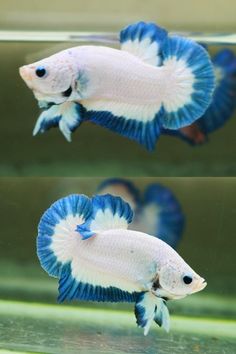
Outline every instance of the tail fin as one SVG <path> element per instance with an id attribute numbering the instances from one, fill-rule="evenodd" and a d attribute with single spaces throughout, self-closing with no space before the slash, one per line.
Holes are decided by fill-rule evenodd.
<path id="1" fill-rule="evenodd" d="M 209 56 L 207 52 L 202 46 L 191 40 L 178 36 L 168 36 L 167 31 L 152 23 L 141 22 L 129 26 L 120 33 L 121 49 L 130 52 L 149 64 L 162 67 L 166 74 L 166 84 L 163 88 L 162 105 L 164 109 L 159 116 L 159 122 L 162 127 L 168 129 L 178 129 L 190 124 L 203 115 L 211 101 L 214 88 L 214 74 L 212 64 Z"/>
<path id="2" fill-rule="evenodd" d="M 70 195 L 55 202 L 43 215 L 38 226 L 37 249 L 37 255 L 44 270 L 51 276 L 59 277 L 64 266 L 70 262 L 71 262 L 78 249 L 78 240 L 81 236 L 76 231 L 76 227 L 86 221 L 92 214 L 92 204 L 90 199 L 83 195 Z"/>
<path id="3" fill-rule="evenodd" d="M 206 50 L 200 45 L 191 40 L 176 36 L 166 38 L 162 48 L 163 66 L 168 74 L 169 79 L 167 82 L 166 95 L 164 99 L 163 104 L 166 113 L 161 120 L 161 124 L 163 128 L 172 129 L 178 129 L 192 123 L 200 117 L 207 109 L 211 101 L 214 88 L 214 76 L 212 64 L 209 56 Z"/>
<path id="4" fill-rule="evenodd" d="M 129 223 L 132 221 L 133 213 L 129 205 L 120 198 L 109 195 L 101 196 L 95 196 L 91 199 L 83 195 L 70 195 L 55 202 L 43 215 L 38 226 L 37 249 L 37 253 L 41 264 L 45 271 L 51 276 L 60 277 L 64 267 L 71 263 L 71 269 L 74 265 L 73 261 L 77 259 L 79 252 L 79 247 L 81 240 L 85 240 L 95 235 L 95 231 L 100 230 L 107 230 L 117 228 L 127 228 Z"/>
<path id="5" fill-rule="evenodd" d="M 236 57 L 233 51 L 227 49 L 223 49 L 216 54 L 212 59 L 216 78 L 216 86 L 213 94 L 212 101 L 210 105 L 202 117 L 192 124 L 184 128 L 175 131 L 167 129 L 162 129 L 162 134 L 170 135 L 178 137 L 185 141 L 191 145 L 198 145 L 208 141 L 208 134 L 220 128 L 232 117 L 236 107 Z"/>
<path id="6" fill-rule="evenodd" d="M 153 319 L 159 326 L 164 328 L 168 333 L 170 328 L 169 312 L 164 299 L 156 297 L 151 292 L 145 292 L 140 294 L 137 298 L 135 306 L 135 311 L 136 321 L 138 326 L 144 329 L 144 333 L 145 337 L 148 333 Z"/>

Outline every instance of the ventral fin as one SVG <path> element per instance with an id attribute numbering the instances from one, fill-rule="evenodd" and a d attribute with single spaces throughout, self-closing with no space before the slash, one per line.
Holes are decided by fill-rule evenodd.
<path id="1" fill-rule="evenodd" d="M 151 292 L 144 292 L 139 294 L 135 305 L 135 311 L 136 321 L 138 326 L 144 329 L 144 335 L 148 334 L 153 319 L 159 326 L 164 328 L 168 332 L 170 327 L 169 322 L 169 313 L 164 299 L 154 296 Z"/>
<path id="2" fill-rule="evenodd" d="M 53 127 L 57 127 L 58 126 L 62 133 L 65 137 L 67 141 L 71 141 L 71 133 L 75 131 L 75 130 L 80 124 L 82 120 L 80 112 L 80 105 L 76 103 L 72 102 L 67 102 L 57 105 L 53 104 L 48 106 L 49 108 L 43 111 L 39 117 L 34 128 L 33 133 L 34 136 L 39 133 L 43 133 Z M 45 102 L 40 102 L 41 107 L 45 109 Z"/>
<path id="3" fill-rule="evenodd" d="M 71 264 L 67 264 L 63 269 L 59 282 L 59 292 L 58 301 L 62 302 L 66 300 L 85 300 L 101 302 L 136 302 L 137 293 L 131 293 L 112 286 L 108 287 L 103 287 L 98 284 L 94 284 L 88 279 L 82 282 L 73 277 L 71 268 Z"/>
<path id="4" fill-rule="evenodd" d="M 138 57 L 146 63 L 156 66 L 160 65 L 162 61 L 160 50 L 163 42 L 167 36 L 167 31 L 153 23 L 138 22 L 127 27 L 120 32 L 120 37 L 121 49 L 130 53 Z"/>

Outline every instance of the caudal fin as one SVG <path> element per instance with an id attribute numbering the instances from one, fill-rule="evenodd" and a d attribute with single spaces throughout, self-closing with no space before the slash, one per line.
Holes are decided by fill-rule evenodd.
<path id="1" fill-rule="evenodd" d="M 236 57 L 233 51 L 229 49 L 222 49 L 212 59 L 216 80 L 216 84 L 211 103 L 201 118 L 200 118 L 194 123 L 184 128 L 178 130 L 162 129 L 162 134 L 178 137 L 185 141 L 191 145 L 200 145 L 208 141 L 208 135 L 213 132 L 221 128 L 234 114 L 236 106 Z"/>
<path id="2" fill-rule="evenodd" d="M 137 298 L 135 306 L 135 311 L 136 321 L 138 326 L 144 329 L 144 335 L 146 336 L 148 333 L 152 323 L 154 320 L 159 326 L 164 328 L 169 333 L 170 325 L 169 312 L 166 305 L 166 301 L 153 295 L 153 294 L 149 292 L 145 292 L 140 294 Z"/>
<path id="3" fill-rule="evenodd" d="M 162 67 L 166 75 L 166 82 L 163 87 L 162 106 L 163 110 L 159 117 L 159 122 L 162 128 L 171 129 L 178 129 L 188 125 L 195 121 L 202 116 L 211 102 L 214 85 L 214 76 L 213 67 L 209 56 L 206 50 L 199 44 L 192 40 L 179 36 L 169 36 L 166 30 L 152 23 L 139 22 L 125 28 L 120 35 L 121 49 L 126 51 L 138 57 L 145 62 L 151 65 Z"/>
<path id="4" fill-rule="evenodd" d="M 84 195 L 78 195 L 74 194 L 60 199 L 53 204 L 42 216 L 38 227 L 37 248 L 37 253 L 41 264 L 45 271 L 51 276 L 60 277 L 64 266 L 68 266 L 69 263 L 73 269 L 73 263 L 78 258 L 80 242 L 89 238 L 95 235 L 95 231 L 108 230 L 116 228 L 127 228 L 129 223 L 132 221 L 133 213 L 128 203 L 124 202 L 121 198 L 109 195 L 99 196 L 95 196 L 91 199 Z"/>
<path id="5" fill-rule="evenodd" d="M 163 101 L 163 105 L 165 110 L 165 115 L 160 119 L 162 127 L 168 129 L 178 129 L 191 124 L 203 115 L 211 102 L 214 88 L 214 74 L 212 64 L 209 56 L 207 52 L 203 47 L 192 40 L 177 36 L 167 37 L 162 46 L 163 67 L 167 72 L 167 82 L 165 96 Z"/>
<path id="6" fill-rule="evenodd" d="M 92 214 L 92 204 L 90 199 L 84 195 L 78 195 L 74 194 L 61 199 L 57 201 L 48 208 L 41 218 L 38 228 L 37 247 L 37 255 L 44 270 L 50 275 L 56 277 L 60 276 L 63 268 L 66 264 L 70 263 L 78 250 L 78 242 L 81 236 L 76 231 L 76 227 L 86 221 Z"/>

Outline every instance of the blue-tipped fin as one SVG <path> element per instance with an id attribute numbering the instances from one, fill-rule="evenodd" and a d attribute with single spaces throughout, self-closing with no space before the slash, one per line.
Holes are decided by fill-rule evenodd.
<path id="1" fill-rule="evenodd" d="M 97 195 L 92 198 L 92 209 L 93 211 L 91 216 L 84 224 L 77 227 L 77 231 L 81 234 L 83 239 L 87 239 L 94 236 L 97 230 L 98 231 L 116 229 L 124 229 L 128 228 L 129 223 L 131 223 L 133 218 L 133 212 L 129 204 L 125 202 L 122 198 L 108 194 L 104 195 Z"/>
<path id="2" fill-rule="evenodd" d="M 77 242 L 80 235 L 74 235 L 73 233 L 76 227 L 79 223 L 84 223 L 84 221 L 92 215 L 92 204 L 90 199 L 83 195 L 70 195 L 55 202 L 43 215 L 40 220 L 38 228 L 37 245 L 37 255 L 44 270 L 51 276 L 59 277 L 64 265 L 72 259 L 72 255 L 77 245 Z"/>
<path id="3" fill-rule="evenodd" d="M 179 83 L 177 87 L 174 79 L 173 90 L 171 80 L 168 92 L 169 95 L 164 102 L 165 114 L 161 119 L 161 124 L 164 129 L 177 129 L 191 124 L 204 114 L 211 101 L 215 82 L 214 74 L 212 64 L 209 56 L 207 52 L 203 47 L 192 40 L 177 36 L 167 37 L 162 46 L 163 66 L 170 65 L 170 61 L 174 61 L 173 65 L 176 65 L 177 70 L 176 73 Z"/>
<path id="4" fill-rule="evenodd" d="M 236 58 L 234 52 L 229 49 L 223 49 L 216 54 L 212 59 L 213 64 L 216 77 L 216 86 L 213 95 L 212 102 L 202 117 L 192 124 L 184 129 L 180 129 L 176 131 L 166 129 L 162 129 L 162 134 L 178 137 L 185 141 L 191 145 L 199 145 L 208 141 L 208 135 L 222 127 L 234 114 L 236 105 Z"/>
<path id="5" fill-rule="evenodd" d="M 168 37 L 167 32 L 154 24 L 146 23 L 141 22 L 130 26 L 121 32 L 121 49 L 129 52 L 138 57 L 145 62 L 156 66 L 163 67 L 167 74 L 165 88 L 166 95 L 157 101 L 157 108 L 155 113 L 151 113 L 147 117 L 147 111 L 145 106 L 140 106 L 138 111 L 136 105 L 126 104 L 127 115 L 124 114 L 124 107 L 122 102 L 116 103 L 116 113 L 113 113 L 112 102 L 108 110 L 104 101 L 104 108 L 96 109 L 96 102 L 93 103 L 95 108 L 93 110 L 91 101 L 88 109 L 85 101 L 84 106 L 84 116 L 89 120 L 122 135 L 138 142 L 146 147 L 149 151 L 153 150 L 163 128 L 168 129 L 178 129 L 190 124 L 200 117 L 205 111 L 210 103 L 214 86 L 214 77 L 212 65 L 208 55 L 204 48 L 191 40 L 176 36 L 174 37 Z"/>
<path id="6" fill-rule="evenodd" d="M 71 133 L 75 131 L 76 128 L 80 125 L 82 121 L 81 114 L 81 107 L 79 104 L 72 102 L 67 102 L 62 104 L 56 105 L 49 105 L 49 108 L 43 111 L 40 115 L 37 121 L 33 131 L 34 136 L 39 133 L 43 133 L 53 127 L 59 127 L 62 133 L 65 137 L 67 141 L 71 142 Z"/>
<path id="7" fill-rule="evenodd" d="M 112 286 L 107 287 L 103 287 L 99 285 L 93 284 L 88 283 L 90 282 L 83 282 L 79 281 L 72 276 L 71 267 L 71 263 L 64 266 L 59 282 L 59 292 L 58 301 L 62 302 L 66 300 L 81 300 L 101 302 L 135 302 L 137 295 L 135 292 L 131 293 Z"/>
<path id="8" fill-rule="evenodd" d="M 162 44 L 166 38 L 168 34 L 166 30 L 160 27 L 153 23 L 138 22 L 127 27 L 120 32 L 120 37 L 121 49 L 130 53 L 138 57 L 146 63 L 151 65 L 158 66 L 162 64 L 162 59 L 161 50 Z"/>
<path id="9" fill-rule="evenodd" d="M 148 292 L 144 292 L 139 294 L 135 305 L 135 310 L 136 322 L 138 326 L 144 329 L 144 335 L 148 334 L 152 321 L 155 321 L 159 326 L 164 328 L 168 332 L 170 327 L 169 312 L 164 299 L 156 297 L 152 293 Z"/>

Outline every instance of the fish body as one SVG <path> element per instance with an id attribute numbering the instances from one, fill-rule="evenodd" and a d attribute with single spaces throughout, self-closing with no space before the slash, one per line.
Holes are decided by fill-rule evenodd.
<path id="1" fill-rule="evenodd" d="M 68 49 L 35 63 L 20 68 L 20 74 L 39 102 L 40 107 L 45 108 L 35 126 L 34 134 L 48 130 L 52 126 L 58 126 L 69 141 L 72 133 L 82 122 L 87 120 L 103 126 L 144 145 L 147 149 L 152 150 L 160 134 L 160 129 L 178 129 L 192 123 L 204 113 L 210 102 L 214 86 L 214 78 L 213 69 L 207 53 L 201 46 L 190 40 L 176 36 L 169 36 L 167 31 L 153 24 L 139 23 L 129 26 L 120 32 L 121 50 L 99 46 L 82 46 Z"/>
<path id="2" fill-rule="evenodd" d="M 166 300 L 183 298 L 188 295 L 201 290 L 206 286 L 205 280 L 196 273 L 178 254 L 175 250 L 161 240 L 145 233 L 127 229 L 133 218 L 133 212 L 129 205 L 120 198 L 108 195 L 96 196 L 90 199 L 82 195 L 72 195 L 61 199 L 56 202 L 45 212 L 40 221 L 38 229 L 37 248 L 37 253 L 42 266 L 50 275 L 59 278 L 59 302 L 67 300 L 75 300 L 119 302 L 134 302 L 137 324 L 147 333 L 153 320 L 169 331 L 169 316 L 166 304 Z"/>

